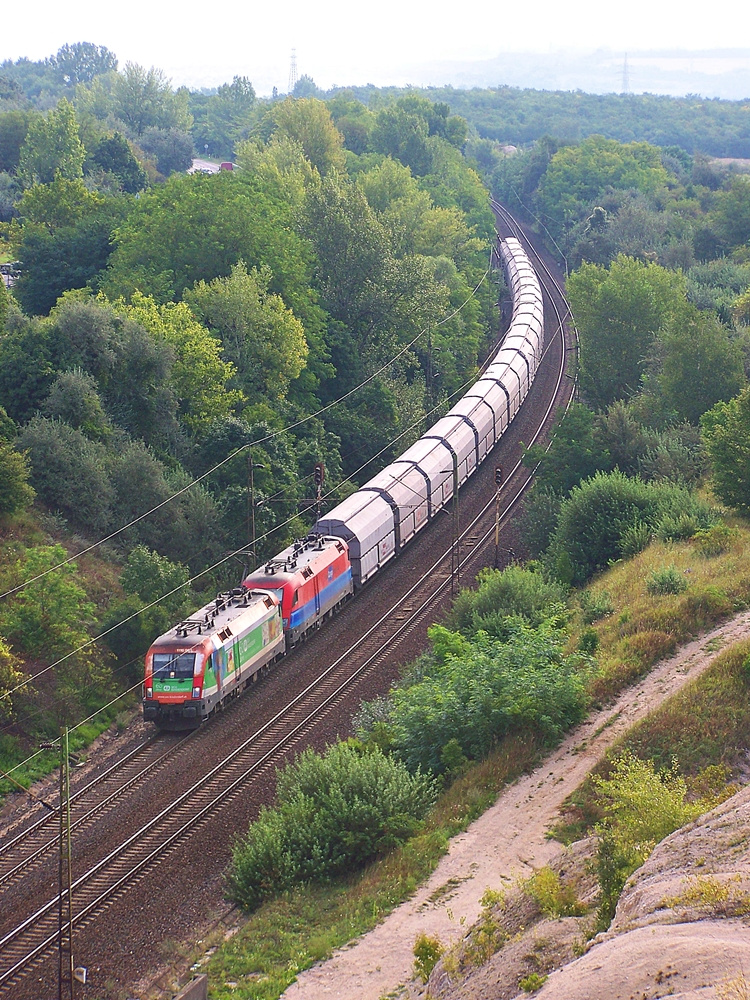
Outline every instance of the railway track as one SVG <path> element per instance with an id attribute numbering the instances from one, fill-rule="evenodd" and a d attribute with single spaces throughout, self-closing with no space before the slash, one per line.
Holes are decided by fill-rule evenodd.
<path id="1" fill-rule="evenodd" d="M 414 584 L 380 614 L 376 622 L 309 683 L 300 683 L 284 706 L 218 758 L 211 753 L 192 753 L 196 746 L 210 747 L 212 727 L 155 750 L 142 746 L 119 769 L 112 769 L 77 793 L 74 814 L 75 844 L 86 835 L 90 846 L 94 824 L 118 810 L 123 814 L 149 784 L 168 771 L 172 777 L 181 769 L 191 777 L 170 797 L 158 797 L 162 806 L 115 843 L 82 850 L 75 866 L 79 872 L 82 858 L 96 854 L 75 879 L 72 891 L 74 925 L 81 930 L 148 875 L 170 868 L 165 862 L 188 842 L 188 838 L 211 823 L 218 824 L 238 799 L 256 798 L 258 788 L 272 784 L 275 768 L 302 746 L 315 741 L 317 732 L 335 736 L 336 713 L 342 702 L 356 694 L 367 679 L 371 680 L 427 627 L 449 596 L 457 565 L 451 565 L 454 548 L 450 544 L 426 567 Z M 42 821 L 0 848 L 0 912 L 14 912 L 12 925 L 0 924 L 0 995 L 39 996 L 28 981 L 31 971 L 44 968 L 43 982 L 52 981 L 47 959 L 54 949 L 57 933 L 57 896 L 50 892 L 50 859 L 56 840 L 49 835 L 49 823 Z M 545 265 L 546 306 L 550 309 L 549 336 L 545 338 L 547 401 L 529 444 L 548 428 L 565 389 L 566 347 L 564 307 L 559 304 L 560 290 Z M 472 511 L 458 539 L 458 571 L 467 577 L 484 564 L 495 526 L 495 488 Z M 501 521 L 509 519 L 528 482 L 528 474 L 517 457 L 507 475 Z M 45 885 L 45 899 L 35 892 L 23 897 L 24 902 L 5 906 L 23 876 Z M 195 757 L 203 757 L 214 762 L 199 773 Z M 384 591 L 395 577 L 396 566 L 382 581 Z M 492 455 L 482 470 L 485 480 L 491 475 Z"/>

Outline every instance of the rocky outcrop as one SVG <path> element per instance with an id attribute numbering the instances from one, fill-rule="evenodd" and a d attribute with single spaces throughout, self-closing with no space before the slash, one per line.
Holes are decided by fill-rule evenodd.
<path id="1" fill-rule="evenodd" d="M 503 1000 L 532 994 L 542 1000 L 651 1000 L 668 997 L 696 1000 L 748 1000 L 750 987 L 750 785 L 707 814 L 664 839 L 641 868 L 627 882 L 610 929 L 590 942 L 581 956 L 573 959 L 573 952 L 582 950 L 581 935 L 587 917 L 552 920 L 528 913 L 529 922 L 510 933 L 507 924 L 518 904 L 509 902 L 491 915 L 504 930 L 502 946 L 477 968 L 461 957 L 469 953 L 475 929 L 432 973 L 428 992 L 446 1000 Z M 568 853 L 568 876 L 585 889 L 586 857 L 592 857 L 593 844 L 585 842 Z M 533 978 L 530 967 L 536 963 L 538 980 Z M 539 990 L 532 990 L 547 975 Z"/>

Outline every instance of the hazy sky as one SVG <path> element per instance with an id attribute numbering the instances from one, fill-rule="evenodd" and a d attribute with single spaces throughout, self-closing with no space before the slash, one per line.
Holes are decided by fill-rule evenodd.
<path id="1" fill-rule="evenodd" d="M 298 74 L 307 73 L 325 89 L 334 84 L 441 84 L 430 62 L 492 59 L 505 51 L 549 51 L 571 47 L 589 51 L 600 47 L 622 52 L 650 49 L 750 48 L 750 2 L 731 0 L 691 18 L 687 7 L 659 0 L 630 0 L 604 4 L 601 0 L 539 0 L 535 3 L 453 2 L 442 14 L 437 0 L 381 0 L 377 2 L 286 0 L 280 3 L 240 3 L 236 0 L 185 0 L 178 5 L 142 0 L 110 5 L 103 0 L 40 0 L 28 8 L 6 11 L 0 31 L 0 59 L 44 58 L 67 42 L 87 41 L 106 46 L 116 54 L 122 67 L 128 61 L 163 69 L 176 85 L 209 86 L 230 80 L 236 73 L 250 77 L 259 93 L 268 93 L 275 84 L 282 93 L 288 88 L 291 50 L 296 49 Z"/>

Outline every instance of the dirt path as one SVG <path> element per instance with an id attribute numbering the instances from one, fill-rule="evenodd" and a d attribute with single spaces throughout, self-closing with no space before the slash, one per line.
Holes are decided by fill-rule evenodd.
<path id="1" fill-rule="evenodd" d="M 749 635 L 750 612 L 746 612 L 688 644 L 667 660 L 662 661 L 641 683 L 625 691 L 614 705 L 593 714 L 536 770 L 505 790 L 494 806 L 452 842 L 449 851 L 429 880 L 411 898 L 391 913 L 379 926 L 326 961 L 300 974 L 297 981 L 283 994 L 284 1000 L 374 1000 L 399 993 L 412 977 L 414 939 L 421 932 L 437 936 L 447 945 L 462 936 L 479 915 L 481 897 L 487 887 L 497 889 L 547 863 L 564 848 L 558 843 L 544 837 L 565 798 L 576 788 L 617 737 L 709 666 L 719 649 Z"/>

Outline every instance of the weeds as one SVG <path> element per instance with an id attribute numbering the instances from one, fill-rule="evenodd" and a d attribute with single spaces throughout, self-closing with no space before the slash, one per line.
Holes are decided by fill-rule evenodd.
<path id="1" fill-rule="evenodd" d="M 519 980 L 519 986 L 525 993 L 532 993 L 538 991 L 544 984 L 549 976 L 540 974 L 533 972 Z"/>
<path id="2" fill-rule="evenodd" d="M 523 885 L 524 891 L 534 899 L 545 916 L 557 918 L 564 916 L 581 916 L 587 912 L 585 905 L 579 902 L 572 885 L 562 883 L 558 874 L 547 865 L 540 869 L 529 879 Z"/>
<path id="3" fill-rule="evenodd" d="M 744 915 L 750 912 L 750 898 L 747 893 L 738 890 L 737 885 L 740 880 L 739 876 L 735 876 L 724 882 L 711 875 L 692 877 L 684 891 L 676 896 L 664 898 L 662 906 L 674 909 L 693 908 L 702 910 L 713 916 L 732 917 Z"/>
<path id="4" fill-rule="evenodd" d="M 438 937 L 420 933 L 416 938 L 413 950 L 415 958 L 414 967 L 415 974 L 426 984 L 433 969 L 445 950 Z"/>
<path id="5" fill-rule="evenodd" d="M 679 594 L 686 590 L 688 585 L 684 576 L 673 565 L 653 571 L 648 578 L 646 584 L 647 593 L 653 596 Z"/>

